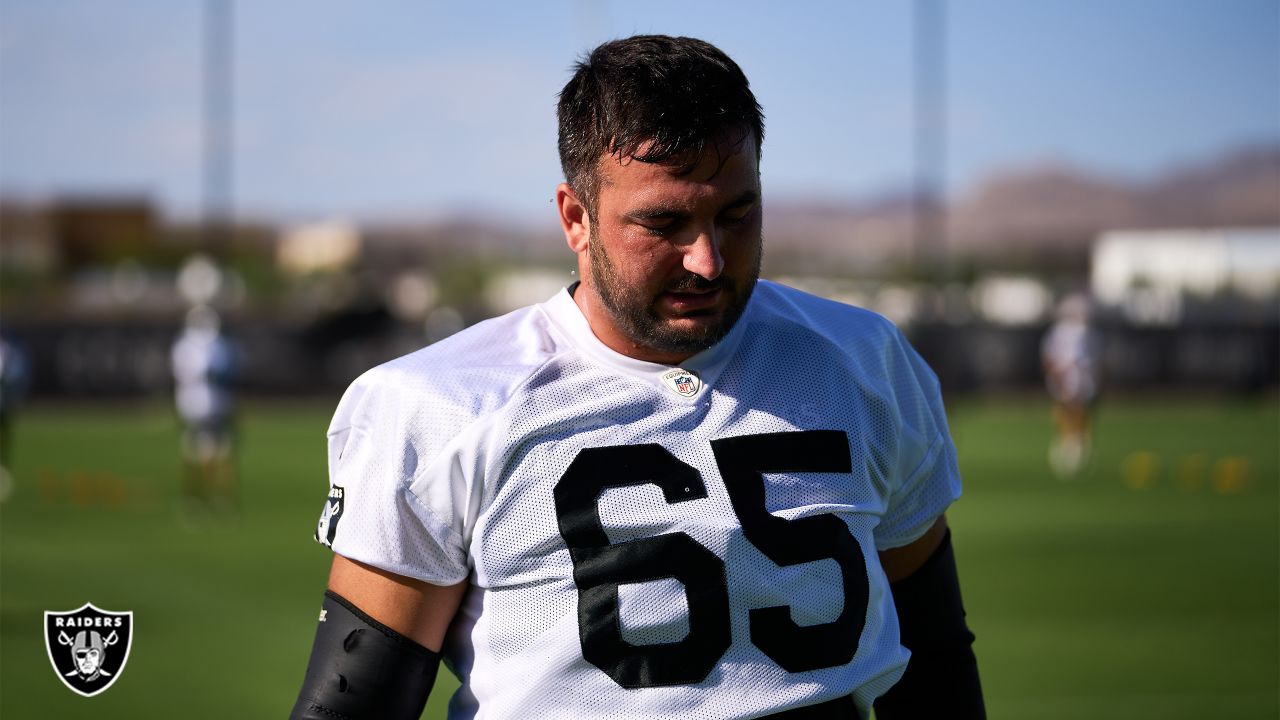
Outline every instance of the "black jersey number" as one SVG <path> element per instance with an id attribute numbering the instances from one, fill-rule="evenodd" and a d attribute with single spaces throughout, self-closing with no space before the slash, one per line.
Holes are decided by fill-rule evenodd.
<path id="1" fill-rule="evenodd" d="M 698 683 L 707 677 L 731 643 L 728 592 L 723 560 L 688 535 L 678 532 L 611 544 L 600 520 L 598 498 L 606 488 L 653 484 L 661 489 L 667 502 L 672 504 L 707 497 L 700 473 L 656 443 L 583 449 L 571 464 L 553 491 L 560 531 L 570 551 L 579 598 L 578 619 L 583 657 L 624 687 L 637 688 Z M 837 562 L 843 576 L 844 608 L 833 622 L 802 627 L 792 621 L 788 605 L 750 610 L 750 640 L 783 669 L 793 673 L 848 663 L 857 651 L 868 601 L 866 566 L 862 549 L 843 521 L 829 513 L 786 521 L 766 511 L 764 472 L 851 472 L 847 436 L 842 431 L 803 431 L 743 436 L 712 441 L 712 450 L 746 538 L 780 567 L 829 558 Z M 679 642 L 638 646 L 625 642 L 620 631 L 618 585 L 672 577 L 685 585 L 689 633 Z"/>

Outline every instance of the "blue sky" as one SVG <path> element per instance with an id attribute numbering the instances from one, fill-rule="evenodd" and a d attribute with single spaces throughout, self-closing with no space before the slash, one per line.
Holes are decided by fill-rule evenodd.
<path id="1" fill-rule="evenodd" d="M 235 204 L 241 213 L 280 219 L 335 217 L 408 219 L 477 213 L 518 220 L 548 216 L 559 169 L 555 149 L 554 99 L 577 55 L 605 39 L 641 32 L 698 35 L 719 45 L 742 65 L 766 111 L 767 132 L 763 170 L 767 198 L 857 200 L 905 188 L 913 174 L 911 2 L 611 2 L 571 1 L 446 3 L 404 0 L 373 3 L 289 0 L 241 3 L 236 6 Z M 947 4 L 949 108 L 947 187 L 960 194 L 995 171 L 1060 162 L 1101 174 L 1137 180 L 1247 144 L 1280 143 L 1280 4 L 1272 0 L 967 0 Z M 201 206 L 201 3 L 192 0 L 4 0 L 0 5 L 0 194 L 32 198 L 93 193 L 148 195 L 173 215 L 191 215 Z"/>

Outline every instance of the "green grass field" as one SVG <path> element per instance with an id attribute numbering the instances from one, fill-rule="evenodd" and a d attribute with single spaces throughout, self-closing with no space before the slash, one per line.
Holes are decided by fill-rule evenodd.
<path id="1" fill-rule="evenodd" d="M 962 402 L 952 408 L 952 423 L 966 480 L 966 496 L 950 511 L 971 625 L 976 634 L 990 717 L 1014 720 L 1041 718 L 1254 718 L 1275 720 L 1280 713 L 1280 504 L 1280 408 L 1274 400 L 1202 400 L 1115 401 L 1101 407 L 1094 463 L 1078 481 L 1059 482 L 1047 472 L 1048 408 L 1032 401 Z M 284 718 L 304 670 L 329 556 L 309 539 L 325 493 L 324 434 L 329 405 L 250 407 L 242 425 L 244 511 L 236 521 L 186 524 L 176 514 L 177 431 L 164 408 L 28 408 L 14 434 L 16 491 L 0 507 L 0 716 L 7 720 L 35 718 Z M 73 695 L 55 678 L 42 641 L 43 610 L 71 610 L 88 601 L 106 609 L 135 611 L 136 634 L 127 669 L 113 688 L 93 699 Z M 426 717 L 442 717 L 446 690 L 437 689 Z"/>

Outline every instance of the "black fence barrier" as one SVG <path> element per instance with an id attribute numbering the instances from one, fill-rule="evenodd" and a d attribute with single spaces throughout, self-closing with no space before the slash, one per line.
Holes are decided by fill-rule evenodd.
<path id="1" fill-rule="evenodd" d="M 171 347 L 180 330 L 179 319 L 128 318 L 115 320 L 36 322 L 8 319 L 4 335 L 24 350 L 30 369 L 29 395 L 33 398 L 131 398 L 166 395 L 172 390 Z M 1155 328 L 1114 324 L 1100 325 L 1102 381 L 1107 390 L 1179 389 L 1250 393 L 1280 385 L 1280 324 L 1217 323 Z M 242 353 L 238 389 L 253 396 L 330 395 L 336 397 L 363 370 L 427 344 L 420 327 L 405 326 L 387 318 L 358 318 L 362 322 L 308 321 L 246 317 L 232 319 L 226 327 Z M 915 346 L 936 371 L 947 394 L 1023 391 L 1042 386 L 1040 345 L 1047 327 L 1010 327 L 977 323 L 960 325 L 938 323 L 914 325 L 907 333 Z"/>

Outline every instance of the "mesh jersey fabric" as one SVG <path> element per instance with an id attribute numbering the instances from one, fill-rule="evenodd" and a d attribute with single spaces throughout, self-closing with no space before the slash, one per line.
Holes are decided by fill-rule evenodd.
<path id="1" fill-rule="evenodd" d="M 445 641 L 445 660 L 463 682 L 450 703 L 449 718 L 754 718 L 851 694 L 863 712 L 900 677 L 910 654 L 900 645 L 896 613 L 876 552 L 911 543 L 960 495 L 959 475 L 936 378 L 895 327 L 879 315 L 760 280 L 739 323 L 719 344 L 683 362 L 685 396 L 662 376 L 673 368 L 622 356 L 598 342 L 567 290 L 542 303 L 496 318 L 362 374 L 342 397 L 329 430 L 330 485 L 340 487 L 345 505 L 331 542 L 336 553 L 392 572 L 443 585 L 469 579 L 471 584 Z M 840 634 L 827 628 L 854 629 L 848 658 L 841 657 Z M 812 464 L 814 454 L 837 457 L 836 465 Z"/>

